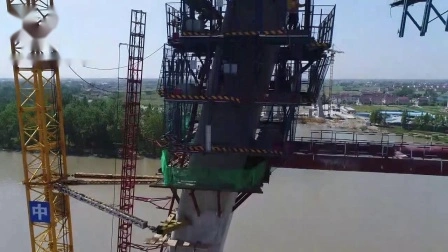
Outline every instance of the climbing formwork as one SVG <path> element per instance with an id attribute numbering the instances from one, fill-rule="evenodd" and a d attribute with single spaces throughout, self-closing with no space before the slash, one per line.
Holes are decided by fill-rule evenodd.
<path id="1" fill-rule="evenodd" d="M 167 38 L 158 88 L 159 94 L 164 97 L 165 131 L 160 173 L 164 179 L 150 186 L 157 187 L 170 188 L 176 198 L 178 189 L 188 189 L 196 207 L 195 190 L 217 191 L 218 205 L 221 191 L 239 192 L 235 205 L 234 210 L 253 193 L 262 193 L 263 183 L 268 183 L 271 170 L 270 160 L 277 160 L 283 156 L 285 142 L 294 140 L 297 123 L 296 115 L 300 105 L 309 105 L 317 101 L 331 59 L 326 51 L 331 48 L 335 13 L 335 6 L 316 5 L 310 0 L 306 0 L 303 8 L 299 12 L 299 24 L 297 29 L 288 30 L 286 22 L 283 27 L 275 27 L 268 22 L 264 22 L 263 11 L 263 1 L 253 2 L 257 9 L 247 12 L 248 16 L 252 15 L 256 22 L 250 30 L 228 30 L 224 21 L 225 14 L 232 11 L 237 3 L 226 1 L 230 6 L 219 0 L 183 0 L 177 3 L 166 4 Z M 212 139 L 211 134 L 213 117 L 218 116 L 207 113 L 207 109 L 213 106 L 228 106 L 230 110 L 243 110 L 257 106 L 260 112 L 258 127 L 247 144 L 232 144 Z M 244 53 L 247 44 L 262 48 L 268 46 L 276 48 L 276 60 L 273 66 L 270 80 L 261 93 L 258 85 L 267 81 L 262 73 L 264 61 L 261 53 L 252 65 L 241 65 L 235 61 L 235 53 Z M 190 156 L 194 154 L 231 155 L 237 153 L 246 157 L 244 167 L 230 167 L 226 169 L 215 167 L 193 167 L 190 163 Z M 240 75 L 249 73 L 250 78 L 243 82 L 237 81 Z M 287 12 L 286 0 L 284 6 L 277 11 Z M 199 124 L 200 119 L 210 124 Z M 199 215 L 201 209 L 195 209 Z M 241 93 L 242 86 L 246 91 Z"/>
<path id="2" fill-rule="evenodd" d="M 296 30 L 287 30 L 285 25 L 279 29 L 263 22 L 264 18 L 260 13 L 263 8 L 263 1 L 257 2 L 257 11 L 248 13 L 257 21 L 252 30 L 222 32 L 223 22 L 227 8 L 223 1 L 215 0 L 183 0 L 177 3 L 167 3 L 166 8 L 168 41 L 164 49 L 164 55 L 158 90 L 165 100 L 165 133 L 164 137 L 166 149 L 163 153 L 162 172 L 165 177 L 163 184 L 168 187 L 198 187 L 218 190 L 231 186 L 236 192 L 246 187 L 260 187 L 269 167 L 268 156 L 281 156 L 283 143 L 294 138 L 296 126 L 296 114 L 300 105 L 309 105 L 317 101 L 330 61 L 325 51 L 331 47 L 335 14 L 335 5 L 315 5 L 309 0 L 305 1 L 304 7 L 299 12 L 299 24 Z M 259 127 L 249 145 L 239 146 L 214 143 L 210 138 L 210 126 L 205 125 L 203 130 L 199 130 L 198 122 L 204 104 L 216 104 L 219 103 L 231 103 L 239 107 L 259 105 L 261 113 Z M 255 45 L 268 45 L 279 46 L 278 55 L 269 86 L 263 94 L 234 92 L 238 85 L 253 85 L 250 83 L 227 83 L 238 74 L 238 62 L 232 62 L 229 56 L 236 51 L 244 52 L 241 41 L 249 41 Z M 252 158 L 260 158 L 261 161 L 244 171 L 232 171 L 225 175 L 209 167 L 186 168 L 190 154 L 197 153 L 246 153 Z M 227 177 L 229 181 L 246 181 L 248 185 L 230 185 L 220 179 Z M 255 62 L 252 73 L 257 76 L 261 62 Z M 212 71 L 219 77 L 209 78 Z M 255 177 L 259 179 L 258 183 L 254 182 Z M 286 3 L 283 10 L 287 12 Z M 235 85 L 234 89 L 227 85 Z M 202 139 L 199 143 L 195 138 Z M 197 136 L 200 131 L 203 136 Z"/>

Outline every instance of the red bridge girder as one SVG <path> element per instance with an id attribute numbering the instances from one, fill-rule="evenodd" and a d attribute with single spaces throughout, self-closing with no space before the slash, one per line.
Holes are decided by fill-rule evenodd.
<path id="1" fill-rule="evenodd" d="M 448 176 L 448 160 L 436 159 L 422 159 L 414 158 L 410 159 L 388 158 L 369 156 L 351 156 L 324 154 L 312 155 L 314 154 L 309 154 L 293 153 L 284 158 L 271 159 L 271 166 L 274 167 L 301 169 L 319 170 L 342 171 L 369 172 L 380 173 L 410 174 L 421 175 Z"/>
<path id="2" fill-rule="evenodd" d="M 319 170 L 346 171 L 385 173 L 424 175 L 443 176 L 448 176 L 448 146 L 440 145 L 433 145 L 401 143 L 389 143 L 385 144 L 370 142 L 354 142 L 302 141 L 296 141 L 294 142 L 286 142 L 284 146 L 284 156 L 277 158 L 271 158 L 270 161 L 272 167 Z"/>
<path id="3" fill-rule="evenodd" d="M 363 155 L 385 157 L 394 157 L 398 155 L 405 155 L 409 158 L 415 158 L 432 159 L 436 158 L 448 160 L 448 145 L 413 144 L 409 143 L 388 143 L 384 144 L 372 142 L 346 142 L 342 141 L 338 142 L 316 141 L 295 141 L 293 142 L 286 142 L 284 146 L 284 152 L 288 154 L 294 153 L 315 154 L 343 155 L 358 156 Z"/>

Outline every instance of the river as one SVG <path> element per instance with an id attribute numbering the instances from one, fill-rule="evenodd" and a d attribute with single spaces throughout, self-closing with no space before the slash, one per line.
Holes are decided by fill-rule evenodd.
<path id="1" fill-rule="evenodd" d="M 448 189 L 448 179 L 440 177 L 402 175 L 368 174 L 344 172 L 309 171 L 277 169 L 274 173 L 270 184 L 264 187 L 264 194 L 252 196 L 235 213 L 225 248 L 226 252 L 292 251 L 339 252 L 379 252 L 402 251 L 411 252 L 434 251 L 448 251 L 446 236 L 448 232 L 448 203 L 445 194 Z M 0 152 L 0 213 L 3 223 L 0 228 L 0 251 L 23 252 L 30 251 L 27 214 L 24 188 L 20 183 L 22 176 L 21 154 L 17 152 Z M 112 244 L 116 243 L 116 224 L 112 229 L 112 217 L 83 203 L 72 200 L 72 212 L 75 246 L 75 251 L 90 252 L 110 252 L 111 233 L 114 229 Z M 114 172 L 114 159 L 104 159 L 93 157 L 68 157 L 69 172 Z M 113 203 L 114 186 L 78 186 L 74 189 L 107 203 Z M 155 225 L 166 217 L 166 212 L 138 202 L 135 214 Z M 139 174 L 153 174 L 159 166 L 157 160 L 144 159 L 139 162 Z M 135 195 L 165 196 L 167 191 L 151 189 L 145 186 L 139 186 Z M 132 241 L 140 243 L 151 234 L 134 228 L 136 234 Z M 122 163 L 117 162 L 118 170 Z M 117 196 L 119 189 L 116 185 Z"/>

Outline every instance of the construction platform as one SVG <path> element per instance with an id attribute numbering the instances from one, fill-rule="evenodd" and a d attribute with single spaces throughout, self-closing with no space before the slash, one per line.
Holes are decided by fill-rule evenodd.
<path id="1" fill-rule="evenodd" d="M 261 99 L 246 99 L 237 97 L 222 95 L 207 96 L 205 95 L 194 95 L 174 94 L 170 94 L 164 95 L 165 101 L 171 102 L 188 103 L 198 103 L 202 104 L 207 103 L 229 103 L 245 105 L 250 104 L 281 106 L 285 105 L 304 106 L 312 104 L 315 100 L 311 97 L 309 93 L 305 92 L 291 93 L 284 93 L 284 94 L 273 92 L 269 92 Z M 171 93 L 161 90 L 161 93 Z"/>

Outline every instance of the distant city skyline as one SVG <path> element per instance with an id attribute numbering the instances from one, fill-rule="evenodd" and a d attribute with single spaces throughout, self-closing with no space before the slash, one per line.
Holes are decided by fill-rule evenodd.
<path id="1" fill-rule="evenodd" d="M 448 79 L 445 60 L 448 55 L 448 35 L 439 19 L 430 24 L 426 37 L 420 37 L 419 33 L 410 20 L 408 20 L 405 38 L 399 38 L 397 33 L 401 17 L 401 8 L 390 10 L 389 1 L 364 1 L 346 0 L 342 1 L 332 0 L 315 0 L 315 4 L 337 4 L 334 38 L 335 48 L 346 53 L 336 55 L 334 74 L 335 79 L 351 79 L 355 80 L 378 79 L 418 79 L 422 80 L 441 79 Z M 101 71 L 84 68 L 82 64 L 98 68 L 113 68 L 118 66 L 118 42 L 128 42 L 130 13 L 131 9 L 141 9 L 147 12 L 147 32 L 145 54 L 149 55 L 166 42 L 165 1 L 157 0 L 135 0 L 131 2 L 98 0 L 94 1 L 83 0 L 73 1 L 64 1 L 56 0 L 55 3 L 59 17 L 59 25 L 50 35 L 47 41 L 58 49 L 63 59 L 71 59 L 73 68 L 82 78 L 116 78 L 118 70 L 108 71 Z M 2 26 L 0 33 L 0 78 L 12 78 L 9 39 L 12 34 L 21 28 L 21 21 L 7 13 L 5 2 L 0 7 L 0 22 Z M 158 78 L 162 57 L 161 50 L 144 62 L 144 78 Z M 62 79 L 77 78 L 63 61 L 60 70 Z M 418 22 L 422 19 L 424 4 L 417 4 L 410 8 Z M 448 9 L 448 2 L 433 0 L 434 4 L 443 12 Z M 122 69 L 120 75 L 125 77 L 126 69 Z M 124 60 L 120 65 L 127 65 Z"/>

